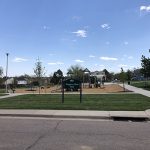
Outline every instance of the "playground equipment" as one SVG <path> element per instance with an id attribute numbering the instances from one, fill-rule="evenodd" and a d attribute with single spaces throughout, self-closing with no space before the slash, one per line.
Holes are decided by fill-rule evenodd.
<path id="1" fill-rule="evenodd" d="M 53 91 L 52 89 L 51 93 L 60 92 L 61 92 L 62 87 L 61 83 L 62 85 L 62 80 L 61 78 L 56 86 L 55 84 Z"/>

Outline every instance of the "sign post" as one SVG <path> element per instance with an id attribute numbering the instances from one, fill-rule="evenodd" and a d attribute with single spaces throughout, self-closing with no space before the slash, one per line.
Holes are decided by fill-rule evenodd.
<path id="1" fill-rule="evenodd" d="M 63 80 L 62 83 L 62 103 L 64 103 L 64 93 L 65 89 L 67 91 L 73 91 L 71 92 L 78 91 L 80 88 L 80 103 L 82 103 L 82 85 L 80 80 L 74 79 L 66 79 L 68 80 Z"/>
<path id="2" fill-rule="evenodd" d="M 80 82 L 80 103 L 82 103 L 82 84 Z"/>

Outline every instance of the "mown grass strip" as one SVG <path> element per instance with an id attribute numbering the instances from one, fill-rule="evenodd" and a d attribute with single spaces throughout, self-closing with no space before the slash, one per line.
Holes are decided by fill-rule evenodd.
<path id="1" fill-rule="evenodd" d="M 136 111 L 150 109 L 150 98 L 139 94 L 98 94 L 100 95 L 95 94 L 83 95 L 83 101 L 84 102 L 80 103 L 78 94 L 65 94 L 65 101 L 62 105 L 61 99 L 61 95 L 55 94 L 44 95 L 40 94 L 42 95 L 25 95 L 8 98 L 4 100 L 0 100 L 0 109 L 48 109 L 69 110 L 99 110 L 120 111 L 127 111 L 131 110 L 132 111 Z"/>

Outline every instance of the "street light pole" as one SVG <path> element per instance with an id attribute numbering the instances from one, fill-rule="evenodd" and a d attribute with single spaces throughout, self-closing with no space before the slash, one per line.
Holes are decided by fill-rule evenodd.
<path id="1" fill-rule="evenodd" d="M 8 70 L 8 59 L 9 53 L 6 53 L 6 58 L 7 56 L 6 60 L 7 58 L 6 63 L 6 93 L 8 93 L 8 87 L 7 82 Z"/>

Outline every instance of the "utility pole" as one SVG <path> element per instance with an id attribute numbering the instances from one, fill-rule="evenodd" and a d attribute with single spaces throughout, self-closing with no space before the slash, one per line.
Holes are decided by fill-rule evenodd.
<path id="1" fill-rule="evenodd" d="M 8 74 L 8 59 L 9 53 L 6 53 L 6 84 L 5 82 L 6 86 L 6 93 L 8 93 L 8 89 L 7 80 L 8 76 L 7 78 Z"/>

